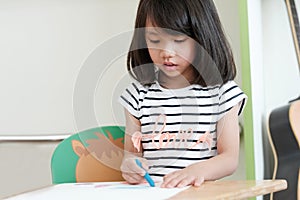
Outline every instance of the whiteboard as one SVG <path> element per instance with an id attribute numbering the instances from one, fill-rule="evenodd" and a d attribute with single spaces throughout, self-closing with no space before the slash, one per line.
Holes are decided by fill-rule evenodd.
<path id="1" fill-rule="evenodd" d="M 83 65 L 94 50 L 106 41 L 123 32 L 133 29 L 138 0 L 71 0 L 53 0 L 49 1 L 29 0 L 0 0 L 0 53 L 1 57 L 0 62 L 0 135 L 50 135 L 72 133 L 85 128 L 96 126 L 96 124 L 86 123 L 78 127 L 74 118 L 73 100 L 74 90 L 78 76 Z M 105 75 L 119 79 L 115 76 L 124 76 L 126 72 L 124 55 L 121 55 L 113 61 L 115 68 Z M 112 114 L 105 108 L 105 117 L 96 120 L 105 125 L 123 123 L 123 118 L 115 121 Z M 110 107 L 108 98 L 106 102 L 98 102 L 102 105 L 97 105 L 97 109 Z M 118 75 L 113 71 L 118 70 Z M 107 85 L 112 85 L 108 81 Z M 124 113 L 122 109 L 120 115 Z"/>

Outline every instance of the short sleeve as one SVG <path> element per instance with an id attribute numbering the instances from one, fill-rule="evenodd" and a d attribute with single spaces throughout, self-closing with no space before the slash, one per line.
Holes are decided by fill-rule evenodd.
<path id="1" fill-rule="evenodd" d="M 132 82 L 123 92 L 119 98 L 119 102 L 124 108 L 128 110 L 128 112 L 134 116 L 134 117 L 139 118 L 140 116 L 140 109 L 139 100 L 140 92 L 140 88 L 143 87 L 140 83 L 136 82 Z"/>
<path id="2" fill-rule="evenodd" d="M 238 104 L 239 104 L 239 110 L 238 114 L 239 116 L 242 112 L 245 106 L 247 100 L 247 96 L 244 93 L 238 86 L 234 81 L 230 81 L 220 87 L 219 94 L 219 113 L 218 120 L 222 118 L 231 108 Z"/>

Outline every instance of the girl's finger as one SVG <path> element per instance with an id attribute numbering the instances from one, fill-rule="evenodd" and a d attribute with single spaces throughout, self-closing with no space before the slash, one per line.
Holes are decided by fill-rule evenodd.
<path id="1" fill-rule="evenodd" d="M 132 184 L 136 184 L 141 182 L 143 181 L 143 177 L 137 174 L 129 173 L 123 173 L 122 175 L 124 179 L 128 182 Z"/>
<path id="2" fill-rule="evenodd" d="M 142 164 L 143 169 L 147 171 L 149 170 L 148 163 L 147 165 L 147 160 L 143 158 L 140 159 L 140 160 Z"/>
<path id="3" fill-rule="evenodd" d="M 198 178 L 197 177 L 193 185 L 196 187 L 198 187 L 204 182 L 204 178 L 202 177 Z"/>
<path id="4" fill-rule="evenodd" d="M 169 174 L 164 177 L 163 184 L 162 183 L 161 187 L 172 188 L 170 187 L 175 187 L 181 179 L 180 176 L 182 175 L 179 173 L 174 172 L 174 173 Z"/>
<path id="5" fill-rule="evenodd" d="M 181 188 L 182 187 L 186 187 L 184 186 L 190 185 L 195 182 L 195 178 L 191 176 L 189 176 L 184 178 L 180 181 L 179 182 L 176 187 Z"/>
<path id="6" fill-rule="evenodd" d="M 134 173 L 141 175 L 139 176 L 144 176 L 145 172 L 145 170 L 137 165 L 135 161 L 135 159 L 129 159 L 121 165 L 121 171 L 124 173 L 129 173 L 136 174 Z"/>

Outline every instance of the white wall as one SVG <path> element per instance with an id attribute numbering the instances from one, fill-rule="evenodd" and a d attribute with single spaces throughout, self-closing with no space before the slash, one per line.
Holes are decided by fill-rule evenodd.
<path id="1" fill-rule="evenodd" d="M 50 185 L 52 181 L 50 166 L 52 153 L 59 142 L 60 141 L 32 141 L 12 142 L 5 141 L 7 142 L 0 141 L 0 157 L 2 161 L 0 163 L 0 199 L 9 196 L 26 191 L 28 191 Z"/>
<path id="2" fill-rule="evenodd" d="M 265 92 L 266 100 L 266 111 L 268 112 L 277 107 L 287 104 L 289 100 L 290 100 L 300 95 L 300 85 L 299 70 L 294 47 L 286 6 L 284 1 L 279 1 L 265 0 L 261 2 L 263 7 L 264 43 L 264 83 L 266 88 Z M 300 12 L 300 0 L 295 0 L 298 12 Z"/>
<path id="3" fill-rule="evenodd" d="M 261 4 L 261 0 L 252 0 L 247 2 L 248 4 L 248 21 L 249 37 L 250 67 L 251 79 L 252 107 L 253 125 L 254 157 L 255 161 L 254 165 L 255 171 L 255 179 L 260 180 L 264 179 L 264 162 L 263 153 L 262 130 L 262 118 L 264 107 L 264 88 L 262 87 L 263 81 L 263 42 L 262 33 L 263 35 L 262 26 L 262 19 L 261 12 L 262 14 Z"/>
<path id="4" fill-rule="evenodd" d="M 235 80 L 236 80 L 240 87 L 241 85 L 242 87 L 241 74 L 241 53 L 240 36 L 240 32 L 238 4 L 238 0 L 215 0 L 216 7 L 217 7 L 221 22 L 225 31 L 226 36 L 232 48 L 233 53 L 235 60 L 237 68 L 237 76 Z"/>

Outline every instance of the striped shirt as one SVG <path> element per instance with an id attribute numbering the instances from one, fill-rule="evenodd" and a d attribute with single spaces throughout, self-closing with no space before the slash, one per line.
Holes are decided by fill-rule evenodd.
<path id="1" fill-rule="evenodd" d="M 127 87 L 119 99 L 120 103 L 136 118 L 141 122 L 141 131 L 133 134 L 133 140 L 136 147 L 138 147 L 141 141 L 142 147 L 143 157 L 148 160 L 149 169 L 149 173 L 155 180 L 159 180 L 165 175 L 175 170 L 182 169 L 191 164 L 211 158 L 217 154 L 217 145 L 216 124 L 232 107 L 240 103 L 239 114 L 241 113 L 244 107 L 246 96 L 234 81 L 230 81 L 221 86 L 214 86 L 204 87 L 194 84 L 184 88 L 178 89 L 168 89 L 164 88 L 157 82 L 149 86 L 143 86 L 139 83 L 135 81 Z"/>

